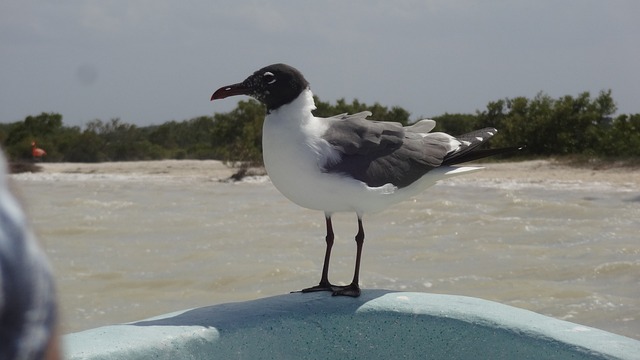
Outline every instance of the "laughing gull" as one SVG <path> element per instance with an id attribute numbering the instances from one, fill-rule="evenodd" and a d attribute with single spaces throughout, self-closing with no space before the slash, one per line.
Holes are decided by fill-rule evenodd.
<path id="1" fill-rule="evenodd" d="M 404 127 L 399 123 L 367 120 L 372 112 L 366 111 L 351 115 L 342 114 L 327 118 L 316 117 L 311 112 L 316 108 L 308 82 L 298 70 L 285 64 L 273 64 L 256 71 L 243 82 L 222 87 L 213 93 L 211 101 L 237 95 L 248 95 L 258 100 L 266 106 L 267 113 L 264 120 L 262 141 L 264 165 L 275 187 L 291 201 L 303 207 L 323 211 L 326 222 L 326 250 L 320 284 L 303 290 L 301 292 L 330 291 L 333 295 L 360 296 L 359 271 L 364 238 L 362 219 L 365 213 L 377 212 L 416 195 L 439 180 L 479 170 L 481 167 L 452 167 L 457 164 L 512 150 L 508 149 L 479 150 L 478 147 L 498 131 L 493 128 L 486 128 L 455 137 L 441 132 L 430 132 L 435 126 L 435 121 L 426 119 Z M 351 284 L 344 286 L 332 285 L 328 279 L 329 265 L 334 236 L 331 217 L 334 212 L 353 212 L 357 213 L 358 231 L 355 239 L 357 247 L 354 276 Z"/>

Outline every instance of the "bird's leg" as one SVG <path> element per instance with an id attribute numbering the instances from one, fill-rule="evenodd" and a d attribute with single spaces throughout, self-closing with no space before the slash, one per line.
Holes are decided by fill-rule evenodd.
<path id="1" fill-rule="evenodd" d="M 333 292 L 333 296 L 347 296 L 356 297 L 360 296 L 359 279 L 359 273 L 361 258 L 362 250 L 365 236 L 361 217 L 359 214 L 358 219 L 358 232 L 355 237 L 356 245 L 357 245 L 356 260 L 354 275 L 352 283 L 344 287 L 340 287 Z"/>
<path id="2" fill-rule="evenodd" d="M 325 239 L 326 241 L 326 249 L 322 273 L 321 278 L 319 285 L 313 287 L 307 288 L 302 290 L 303 293 L 309 292 L 324 291 L 335 291 L 335 286 L 331 285 L 328 279 L 328 275 L 330 259 L 331 252 L 334 241 L 334 234 L 331 219 L 331 215 L 325 212 L 326 228 L 327 234 Z"/>

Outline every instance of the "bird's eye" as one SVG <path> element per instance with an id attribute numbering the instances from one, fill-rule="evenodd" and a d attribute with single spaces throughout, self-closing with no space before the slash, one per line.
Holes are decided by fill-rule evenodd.
<path id="1" fill-rule="evenodd" d="M 263 75 L 263 79 L 265 83 L 270 85 L 276 82 L 276 78 L 274 74 L 270 72 L 265 72 Z"/>

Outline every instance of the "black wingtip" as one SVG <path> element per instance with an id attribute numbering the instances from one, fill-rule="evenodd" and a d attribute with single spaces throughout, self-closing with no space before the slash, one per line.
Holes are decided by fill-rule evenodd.
<path id="1" fill-rule="evenodd" d="M 443 161 L 442 165 L 454 165 L 472 161 L 477 160 L 488 157 L 510 153 L 522 150 L 527 146 L 525 144 L 520 146 L 510 147 L 491 149 L 487 149 L 477 150 L 463 154 L 459 156 L 455 156 L 450 158 Z"/>

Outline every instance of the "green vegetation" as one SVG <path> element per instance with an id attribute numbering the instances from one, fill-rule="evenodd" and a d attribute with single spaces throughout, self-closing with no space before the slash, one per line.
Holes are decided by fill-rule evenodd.
<path id="1" fill-rule="evenodd" d="M 630 158 L 640 156 L 640 114 L 613 116 L 616 111 L 616 107 L 610 91 L 603 91 L 593 99 L 588 92 L 584 92 L 575 97 L 567 95 L 555 100 L 542 92 L 532 99 L 521 97 L 490 102 L 485 110 L 472 115 L 463 114 L 459 115 L 447 114 L 434 118 L 438 123 L 437 130 L 453 133 L 459 133 L 486 126 L 492 126 L 499 129 L 499 133 L 490 143 L 495 147 L 502 147 L 518 145 L 527 145 L 521 154 L 528 156 L 582 155 L 592 157 L 607 157 Z"/>
<path id="2" fill-rule="evenodd" d="M 84 128 L 63 126 L 61 114 L 47 113 L 28 117 L 23 121 L 0 125 L 0 142 L 12 162 L 31 160 L 31 141 L 37 141 L 38 146 L 47 151 L 46 161 L 90 162 L 171 159 L 218 159 L 233 163 L 240 162 L 255 165 L 261 164 L 261 132 L 265 109 L 255 100 L 240 101 L 235 109 L 229 112 L 199 117 L 179 122 L 172 121 L 159 125 L 141 127 L 123 122 L 116 118 L 109 121 L 95 120 L 88 122 Z M 437 122 L 436 131 L 459 134 L 487 126 L 498 127 L 499 133 L 491 142 L 493 147 L 527 145 L 520 155 L 531 156 L 573 155 L 595 157 L 636 158 L 640 156 L 640 114 L 614 116 L 616 107 L 610 91 L 602 91 L 594 99 L 587 91 L 575 97 L 569 95 L 554 99 L 542 93 L 531 99 L 519 97 L 490 102 L 485 109 L 474 114 L 445 114 L 434 118 Z M 373 113 L 372 119 L 409 123 L 410 113 L 399 107 L 388 108 L 377 103 L 370 106 L 355 100 L 348 104 L 343 98 L 332 104 L 316 99 L 316 116 L 328 116 L 344 113 L 353 113 L 367 110 Z"/>

